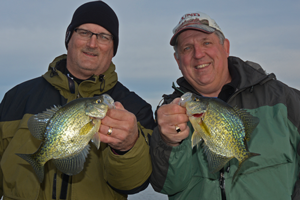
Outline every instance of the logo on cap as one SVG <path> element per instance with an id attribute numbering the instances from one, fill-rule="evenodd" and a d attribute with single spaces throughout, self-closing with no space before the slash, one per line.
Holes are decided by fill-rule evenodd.
<path id="1" fill-rule="evenodd" d="M 198 13 L 189 13 L 191 14 L 187 14 L 182 17 L 182 21 L 183 20 L 187 17 L 195 16 L 199 16 L 200 18 L 200 14 Z"/>

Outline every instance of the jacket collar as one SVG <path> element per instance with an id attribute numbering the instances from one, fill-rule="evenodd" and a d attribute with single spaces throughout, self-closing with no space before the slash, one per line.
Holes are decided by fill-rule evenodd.
<path id="1" fill-rule="evenodd" d="M 57 67 L 61 61 L 66 60 L 67 55 L 63 54 L 63 55 L 56 57 L 53 61 L 49 66 L 48 71 L 42 76 L 59 91 L 61 95 L 68 99 L 68 102 L 74 99 L 81 97 L 91 97 L 102 94 L 114 87 L 117 82 L 117 74 L 115 71 L 115 66 L 112 62 L 107 71 L 100 76 L 94 75 L 87 80 L 83 81 L 78 85 L 74 80 L 74 91 L 70 92 L 70 89 L 68 77 L 64 73 L 60 71 Z M 62 66 L 65 67 L 67 66 Z"/>

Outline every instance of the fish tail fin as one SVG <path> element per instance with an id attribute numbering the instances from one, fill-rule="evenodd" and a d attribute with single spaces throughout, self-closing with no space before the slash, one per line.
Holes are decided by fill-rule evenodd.
<path id="1" fill-rule="evenodd" d="M 201 142 L 202 138 L 200 135 L 201 134 L 199 134 L 195 131 L 192 136 L 191 138 L 191 142 L 192 148 Z"/>
<path id="2" fill-rule="evenodd" d="M 234 174 L 232 181 L 232 184 L 234 182 L 235 178 L 237 175 L 239 171 L 240 170 L 243 163 L 250 158 L 255 157 L 253 156 L 258 156 L 261 154 L 253 153 L 249 152 L 248 155 L 247 157 L 246 155 L 246 158 L 239 162 L 239 164 L 238 168 Z"/>
<path id="3" fill-rule="evenodd" d="M 35 158 L 34 160 L 33 154 L 15 154 L 17 155 L 29 163 L 33 168 L 35 172 L 40 183 L 42 183 L 44 178 L 44 166 L 38 162 L 37 162 Z"/>

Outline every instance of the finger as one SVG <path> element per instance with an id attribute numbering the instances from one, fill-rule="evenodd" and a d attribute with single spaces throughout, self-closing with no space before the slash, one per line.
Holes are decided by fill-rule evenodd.
<path id="1" fill-rule="evenodd" d="M 162 106 L 158 109 L 157 114 L 159 116 L 164 116 L 173 115 L 182 114 L 186 114 L 186 110 L 185 108 L 180 106 L 176 104 L 167 104 Z"/>
<path id="2" fill-rule="evenodd" d="M 187 115 L 184 113 L 169 114 L 159 113 L 158 111 L 157 120 L 158 124 L 161 126 L 165 126 L 165 128 L 169 128 L 174 130 L 175 128 L 174 126 L 179 124 L 183 124 L 187 123 L 189 119 Z"/>
<path id="3" fill-rule="evenodd" d="M 181 130 L 179 126 L 175 126 L 175 129 L 178 134 L 179 132 L 180 134 Z"/>
<path id="4" fill-rule="evenodd" d="M 123 108 L 123 107 L 120 103 L 119 105 L 117 104 L 116 108 L 117 106 L 120 108 L 115 109 L 111 109 L 107 111 L 106 116 L 108 116 L 110 118 L 121 121 L 127 121 L 129 119 L 136 118 L 134 114 L 130 112 Z M 105 119 L 104 121 L 106 121 Z"/>
<path id="5" fill-rule="evenodd" d="M 129 133 L 133 132 L 133 129 L 136 129 L 137 125 L 137 121 L 136 117 L 132 113 L 128 112 L 125 110 L 117 110 L 117 109 L 113 112 L 109 113 L 109 115 L 108 117 L 103 119 L 102 122 L 104 125 L 112 127 L 115 129 L 119 129 L 123 131 L 128 134 Z"/>
<path id="6" fill-rule="evenodd" d="M 134 145 L 138 137 L 138 132 L 136 129 L 136 133 L 130 134 L 128 134 L 122 130 L 113 128 L 114 129 L 108 129 L 108 130 L 112 130 L 111 135 L 100 132 L 99 133 L 101 142 L 106 143 L 113 148 L 118 150 L 125 151 L 131 149 Z M 107 128 L 105 129 L 106 131 L 107 129 Z"/>
<path id="7" fill-rule="evenodd" d="M 189 136 L 189 130 L 190 132 L 188 125 L 187 128 L 177 133 L 174 129 L 172 133 L 168 134 L 161 133 L 162 135 L 163 140 L 167 143 L 172 144 L 180 143 L 183 140 Z"/>
<path id="8" fill-rule="evenodd" d="M 119 102 L 115 102 L 115 106 L 116 108 L 121 110 L 125 110 L 125 109 L 121 103 Z"/>
<path id="9" fill-rule="evenodd" d="M 108 135 L 105 133 L 106 134 L 100 133 L 99 132 L 100 136 L 100 141 L 107 144 L 111 145 L 112 144 L 116 144 L 122 142 L 117 138 L 113 137 L 114 133 L 113 131 L 111 135 Z"/>
<path id="10" fill-rule="evenodd" d="M 101 124 L 99 131 L 100 134 L 105 135 L 112 137 L 117 138 L 117 135 L 118 129 L 110 126 L 102 125 Z"/>
<path id="11" fill-rule="evenodd" d="M 187 123 L 180 123 L 182 124 L 178 124 L 174 126 L 174 131 L 172 132 L 176 133 L 179 133 L 186 130 L 188 128 Z"/>
<path id="12" fill-rule="evenodd" d="M 118 139 L 118 141 L 123 141 L 128 140 L 125 142 L 130 142 L 130 140 L 131 134 L 135 133 L 137 131 L 137 127 L 131 128 L 133 129 L 127 129 L 123 127 L 126 125 L 121 126 L 121 128 L 113 126 L 109 126 L 101 124 L 99 131 L 100 134 L 105 135 Z"/>
<path id="13" fill-rule="evenodd" d="M 178 142 L 180 142 L 189 136 L 189 132 L 190 130 L 188 126 L 187 125 L 187 129 L 186 127 L 183 131 L 182 129 L 179 133 L 176 133 L 174 137 L 175 137 L 175 140 L 176 138 Z"/>
<path id="14" fill-rule="evenodd" d="M 176 98 L 170 103 L 173 104 L 177 104 L 178 106 L 180 99 L 181 98 Z"/>
<path id="15" fill-rule="evenodd" d="M 157 123 L 159 124 L 159 128 L 161 133 L 167 135 L 177 134 L 183 131 L 185 131 L 188 127 L 186 122 L 182 122 L 183 123 L 164 124 L 166 123 Z"/>

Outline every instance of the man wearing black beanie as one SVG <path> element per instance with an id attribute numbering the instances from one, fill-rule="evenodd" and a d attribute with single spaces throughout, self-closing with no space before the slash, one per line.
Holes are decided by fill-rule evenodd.
<path id="1" fill-rule="evenodd" d="M 149 152 L 149 140 L 155 125 L 151 106 L 137 95 L 129 90 L 119 82 L 112 59 L 116 54 L 119 41 L 119 22 L 115 13 L 104 1 L 93 1 L 84 4 L 77 8 L 67 29 L 65 39 L 65 43 L 67 50 L 67 55 L 58 56 L 49 66 L 48 71 L 42 76 L 22 83 L 7 92 L 0 105 L 0 139 L 1 171 L 0 175 L 2 184 L 0 190 L 5 199 L 69 199 L 127 199 L 127 195 L 137 193 L 147 187 L 152 170 Z M 102 95 L 109 94 L 115 101 L 115 109 L 109 110 L 102 121 L 98 132 L 101 142 L 99 151 L 93 144 L 91 146 L 82 171 L 71 176 L 65 174 L 58 170 L 55 164 L 47 161 L 44 167 L 45 171 L 42 182 L 40 184 L 38 176 L 28 162 L 27 162 L 15 154 L 33 154 L 42 142 L 32 136 L 26 123 L 32 115 L 40 113 L 56 105 L 61 106 L 77 98 L 84 98 Z"/>
<path id="2" fill-rule="evenodd" d="M 65 43 L 67 49 L 68 47 L 68 43 L 75 28 L 83 24 L 87 23 L 91 23 L 96 24 L 103 27 L 113 35 L 114 47 L 114 54 L 115 56 L 117 51 L 119 40 L 119 24 L 118 19 L 115 13 L 107 4 L 102 1 L 98 1 L 94 2 L 91 2 L 84 4 L 81 6 L 75 11 L 71 22 L 67 29 Z"/>

